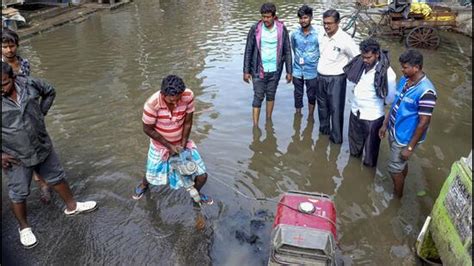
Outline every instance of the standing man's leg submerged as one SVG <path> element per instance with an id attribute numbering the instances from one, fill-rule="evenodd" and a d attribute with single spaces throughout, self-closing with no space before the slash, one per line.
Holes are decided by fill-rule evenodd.
<path id="1" fill-rule="evenodd" d="M 313 118 L 314 116 L 315 104 L 308 104 L 308 118 Z"/>
<path id="2" fill-rule="evenodd" d="M 256 78 L 252 79 L 252 83 L 253 81 L 254 98 L 252 104 L 252 114 L 253 126 L 258 128 L 260 112 L 262 103 L 265 97 L 265 91 L 266 83 L 264 79 Z"/>
<path id="3" fill-rule="evenodd" d="M 274 101 L 266 101 L 266 118 L 267 120 L 271 120 L 272 116 L 272 114 L 274 106 Z"/>
<path id="4" fill-rule="evenodd" d="M 324 135 L 330 135 L 330 115 L 329 111 L 328 88 L 328 83 L 327 78 L 320 75 L 318 78 L 316 92 L 316 96 L 318 108 L 318 114 L 320 125 L 319 132 Z"/>
<path id="5" fill-rule="evenodd" d="M 391 173 L 391 177 L 394 185 L 394 193 L 396 197 L 400 199 L 403 196 L 404 182 L 406 178 L 408 171 L 408 165 L 406 165 L 404 169 L 401 173 Z"/>
<path id="6" fill-rule="evenodd" d="M 367 125 L 367 136 L 365 141 L 364 150 L 365 156 L 364 154 L 363 164 L 368 167 L 375 167 L 377 164 L 381 140 L 379 136 L 378 137 L 378 132 L 382 126 L 384 118 L 383 116 L 373 121 L 366 121 Z"/>
<path id="7" fill-rule="evenodd" d="M 346 85 L 346 79 L 345 75 L 338 76 L 332 77 L 332 80 L 328 89 L 328 96 L 330 100 L 330 106 L 331 126 L 330 139 L 333 143 L 337 144 L 341 144 L 343 140 L 342 131 L 343 133 L 344 109 L 345 105 Z"/>
<path id="8" fill-rule="evenodd" d="M 350 155 L 358 158 L 362 155 L 366 137 L 368 133 L 365 131 L 367 131 L 363 122 L 355 115 L 351 112 L 350 111 L 349 128 L 348 138 L 349 140 L 349 147 Z"/>
<path id="9" fill-rule="evenodd" d="M 262 108 L 257 107 L 253 107 L 252 109 L 252 113 L 253 125 L 254 127 L 258 127 L 259 122 L 260 110 Z"/>
<path id="10" fill-rule="evenodd" d="M 388 166 L 388 170 L 391 176 L 394 186 L 394 193 L 397 198 L 401 198 L 403 195 L 404 184 L 408 171 L 408 161 L 403 160 L 401 157 L 401 152 L 405 146 L 398 144 L 395 140 L 393 136 L 389 134 L 390 157 L 390 161 Z"/>
<path id="11" fill-rule="evenodd" d="M 314 117 L 314 113 L 316 102 L 316 94 L 318 83 L 317 78 L 313 78 L 315 79 L 306 80 L 306 84 L 307 92 L 306 90 L 308 101 L 308 118 L 311 119 Z"/>
<path id="12" fill-rule="evenodd" d="M 279 75 L 275 72 L 274 72 L 270 74 L 266 74 L 264 82 L 264 90 L 266 102 L 266 120 L 271 120 L 275 102 L 276 93 L 278 85 L 279 79 Z"/>
<path id="13" fill-rule="evenodd" d="M 294 91 L 294 101 L 295 111 L 297 114 L 301 114 L 301 110 L 303 106 L 304 86 L 304 80 L 303 79 L 294 77 L 293 79 Z"/>

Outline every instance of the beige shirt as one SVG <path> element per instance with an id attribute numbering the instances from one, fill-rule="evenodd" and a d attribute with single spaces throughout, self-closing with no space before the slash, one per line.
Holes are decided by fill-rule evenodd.
<path id="1" fill-rule="evenodd" d="M 356 44 L 354 40 L 345 32 L 340 28 L 339 28 L 335 34 L 330 38 L 324 30 L 322 31 L 325 33 L 320 34 L 319 38 L 320 52 L 320 57 L 317 69 L 318 73 L 324 75 L 339 75 L 344 73 L 343 68 L 351 59 L 359 54 L 359 48 Z"/>

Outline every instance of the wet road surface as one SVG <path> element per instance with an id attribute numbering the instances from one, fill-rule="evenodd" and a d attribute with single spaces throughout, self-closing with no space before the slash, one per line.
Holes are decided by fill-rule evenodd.
<path id="1" fill-rule="evenodd" d="M 14 258 L 16 265 L 261 265 L 267 262 L 271 227 L 275 208 L 275 203 L 253 201 L 230 189 L 235 189 L 250 197 L 267 197 L 276 201 L 281 193 L 291 189 L 327 193 L 334 198 L 338 214 L 339 243 L 347 265 L 415 265 L 413 244 L 454 161 L 468 154 L 472 146 L 472 42 L 470 38 L 447 32 L 442 34 L 442 45 L 437 51 L 425 51 L 425 70 L 438 89 L 439 98 L 427 140 L 416 152 L 410 162 L 410 170 L 405 187 L 405 197 L 400 201 L 392 200 L 392 184 L 387 172 L 388 144 L 383 140 L 377 169 L 364 168 L 359 159 L 349 157 L 347 134 L 342 145 L 331 144 L 327 137 L 318 134 L 319 121 L 307 121 L 306 108 L 302 118 L 293 116 L 293 87 L 281 80 L 277 93 L 273 123 L 262 121 L 260 129 L 253 129 L 251 122 L 252 87 L 242 81 L 242 56 L 248 29 L 259 17 L 260 3 L 245 1 L 147 1 L 140 0 L 118 10 L 98 14 L 79 24 L 70 24 L 32 38 L 21 45 L 21 54 L 32 62 L 32 75 L 47 79 L 57 88 L 57 95 L 54 105 L 47 118 L 48 129 L 66 170 L 71 187 L 80 200 L 94 199 L 100 203 L 99 211 L 71 218 L 62 214 L 63 205 L 55 195 L 52 205 L 44 206 L 39 202 L 39 191 L 35 183 L 28 201 L 29 220 L 40 244 L 30 251 L 20 247 L 16 223 L 9 209 L 5 177 L 2 178 L 2 240 L 4 258 Z M 130 199 L 131 192 L 143 174 L 148 141 L 141 128 L 141 114 L 144 101 L 158 89 L 163 77 L 172 73 L 181 75 L 196 95 L 196 111 L 192 135 L 206 163 L 210 177 L 203 191 L 215 198 L 216 203 L 203 209 L 204 228 L 196 229 L 199 213 L 194 210 L 186 192 L 157 187 L 138 202 Z M 296 11 L 301 3 L 297 1 L 276 1 L 279 15 L 291 31 L 297 27 Z M 320 25 L 322 11 L 333 6 L 347 14 L 352 4 L 309 1 L 315 10 L 315 24 Z M 405 49 L 397 40 L 385 39 L 381 43 L 390 50 L 393 67 L 399 77 L 398 55 Z M 427 196 L 417 197 L 418 191 L 427 191 Z M 245 237 L 255 237 L 249 244 Z M 346 107 L 346 122 L 350 110 Z M 356 35 L 358 42 L 364 37 Z"/>

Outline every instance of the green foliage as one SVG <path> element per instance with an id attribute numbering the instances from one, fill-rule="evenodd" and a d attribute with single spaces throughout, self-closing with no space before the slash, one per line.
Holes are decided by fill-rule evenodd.
<path id="1" fill-rule="evenodd" d="M 424 258 L 432 261 L 436 261 L 440 259 L 436 246 L 432 238 L 430 229 L 429 231 L 428 229 L 424 239 L 423 244 L 420 250 L 419 255 Z"/>

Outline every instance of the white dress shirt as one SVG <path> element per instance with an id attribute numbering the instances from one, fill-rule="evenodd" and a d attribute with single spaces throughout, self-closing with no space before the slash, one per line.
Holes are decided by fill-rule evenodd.
<path id="1" fill-rule="evenodd" d="M 359 119 L 373 121 L 385 115 L 384 108 L 384 100 L 378 97 L 374 86 L 375 66 L 367 72 L 364 71 L 359 81 L 354 88 L 352 100 L 352 105 L 351 110 L 353 114 L 357 116 L 357 111 L 361 112 Z M 396 90 L 396 74 L 390 66 L 387 70 L 388 90 L 385 100 L 385 104 L 390 104 L 393 102 Z"/>
<path id="2" fill-rule="evenodd" d="M 319 38 L 320 52 L 320 57 L 317 70 L 319 74 L 328 75 L 339 75 L 344 73 L 343 68 L 352 58 L 356 56 L 360 53 L 358 45 L 356 45 L 355 41 L 345 32 L 340 28 L 339 28 L 335 34 L 330 38 L 324 30 L 322 31 L 325 33 L 320 34 Z"/>

